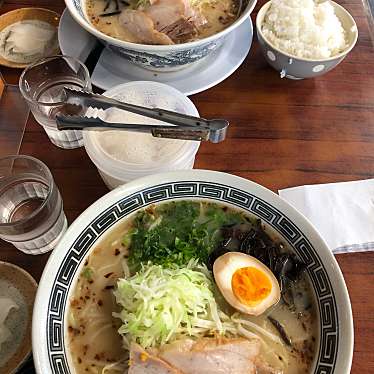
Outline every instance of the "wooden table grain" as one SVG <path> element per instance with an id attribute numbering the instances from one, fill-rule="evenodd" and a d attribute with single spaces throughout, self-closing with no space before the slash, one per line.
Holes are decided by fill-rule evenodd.
<path id="1" fill-rule="evenodd" d="M 319 78 L 301 81 L 282 80 L 266 63 L 260 52 L 256 38 L 245 62 L 232 76 L 216 87 L 191 97 L 202 115 L 208 117 L 223 117 L 230 120 L 231 126 L 226 142 L 217 145 L 205 143 L 200 147 L 195 164 L 196 168 L 219 170 L 235 174 L 257 182 L 274 191 L 287 187 L 305 184 L 336 182 L 369 178 L 374 177 L 374 51 L 363 6 L 360 0 L 339 0 L 341 4 L 349 10 L 356 20 L 359 30 L 359 40 L 354 50 L 338 68 Z M 108 191 L 95 168 L 83 149 L 63 150 L 52 145 L 41 128 L 30 115 L 19 153 L 35 156 L 46 163 L 51 170 L 63 197 L 65 211 L 70 223 L 87 207 Z M 374 253 L 346 254 L 336 256 L 344 275 L 350 295 L 353 310 L 355 330 L 355 344 L 352 374 L 374 373 Z M 28 270 L 38 280 L 49 255 L 27 257 L 5 242 L 0 241 L 0 260 L 12 262 Z M 63 0 L 7 0 L 0 10 L 1 14 L 20 7 L 33 6 L 46 7 L 61 13 L 64 7 Z M 0 69 L 8 83 L 17 83 L 20 71 L 4 68 Z M 257 11 L 263 1 L 256 6 Z"/>

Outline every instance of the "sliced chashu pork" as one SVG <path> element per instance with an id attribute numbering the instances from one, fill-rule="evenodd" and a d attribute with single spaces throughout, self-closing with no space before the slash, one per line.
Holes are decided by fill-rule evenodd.
<path id="1" fill-rule="evenodd" d="M 164 33 L 158 31 L 155 27 L 153 20 L 145 13 L 138 10 L 134 10 L 126 9 L 122 11 L 119 17 L 120 24 L 128 30 L 136 39 L 139 43 L 152 44 L 158 44 L 165 45 L 174 44 L 171 38 Z"/>
<path id="2" fill-rule="evenodd" d="M 150 6 L 142 10 L 153 20 L 155 27 L 158 31 L 161 31 L 168 26 L 176 22 L 185 16 L 185 12 L 186 8 L 183 0 L 157 0 Z"/>
<path id="3" fill-rule="evenodd" d="M 204 25 L 208 22 L 206 18 L 198 11 L 191 6 L 190 1 L 191 0 L 182 0 L 185 6 L 185 12 L 184 16 L 190 21 L 197 27 L 200 27 Z"/>
<path id="4" fill-rule="evenodd" d="M 144 12 L 148 14 L 153 20 L 155 24 L 157 30 L 161 31 L 173 24 L 174 24 L 183 20 L 189 21 L 195 28 L 199 27 L 203 25 L 207 22 L 206 18 L 199 12 L 191 6 L 189 0 L 156 0 L 152 2 L 151 6 L 144 8 Z"/>
<path id="5" fill-rule="evenodd" d="M 142 372 L 145 374 L 153 374 L 159 365 L 162 369 L 156 373 L 168 374 L 170 373 L 191 374 L 255 374 L 259 368 L 257 366 L 260 349 L 260 341 L 256 339 L 250 340 L 239 338 L 235 339 L 215 338 L 204 338 L 196 341 L 188 339 L 175 342 L 171 344 L 167 344 L 157 349 L 143 350 L 143 360 L 130 360 L 130 365 L 129 374 L 137 374 Z M 130 356 L 134 357 L 134 351 L 139 355 L 139 345 L 132 345 Z M 260 372 L 265 373 L 272 372 L 267 370 Z M 164 371 L 173 369 L 177 371 Z M 162 362 L 166 366 L 161 366 Z"/>
<path id="6" fill-rule="evenodd" d="M 256 373 L 255 361 L 259 354 L 260 348 L 260 343 L 258 339 L 249 340 L 240 338 L 236 339 L 212 338 L 204 338 L 195 342 L 189 350 L 181 350 L 166 348 L 159 352 L 159 357 L 180 370 L 185 374 L 193 374 L 197 373 L 206 374 L 252 374 Z"/>
<path id="7" fill-rule="evenodd" d="M 206 19 L 198 12 L 190 6 L 189 0 L 153 0 L 149 6 L 136 10 L 125 9 L 120 16 L 120 22 L 122 26 L 127 28 L 139 42 L 149 44 L 172 44 L 176 42 L 184 41 L 197 33 L 197 28 L 206 23 Z"/>
<path id="8" fill-rule="evenodd" d="M 142 347 L 137 344 L 132 344 L 130 352 L 130 367 L 127 374 L 144 374 L 142 373 L 151 374 L 182 374 L 180 371 L 174 368 L 164 361 L 155 356 L 148 353 Z"/>
<path id="9" fill-rule="evenodd" d="M 174 41 L 177 42 L 183 41 L 197 34 L 197 29 L 207 22 L 206 18 L 202 15 L 190 5 L 190 0 L 155 0 L 150 7 L 148 7 L 144 10 L 153 20 L 157 30 L 166 34 Z"/>

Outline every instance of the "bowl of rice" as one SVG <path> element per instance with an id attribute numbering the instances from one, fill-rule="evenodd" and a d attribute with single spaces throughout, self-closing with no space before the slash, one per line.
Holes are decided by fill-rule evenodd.
<path id="1" fill-rule="evenodd" d="M 358 29 L 353 17 L 340 5 L 330 0 L 319 2 L 312 0 L 271 0 L 261 7 L 256 19 L 257 33 L 261 48 L 265 58 L 270 65 L 280 73 L 281 78 L 299 79 L 315 77 L 326 73 L 338 65 L 355 46 L 358 36 Z"/>

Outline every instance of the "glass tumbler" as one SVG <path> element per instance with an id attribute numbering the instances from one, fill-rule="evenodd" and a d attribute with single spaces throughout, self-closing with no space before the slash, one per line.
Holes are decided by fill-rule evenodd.
<path id="1" fill-rule="evenodd" d="M 35 255 L 47 252 L 54 248 L 67 229 L 67 221 L 63 209 L 63 203 L 59 191 L 47 166 L 39 160 L 29 156 L 20 155 L 18 156 L 10 156 L 0 159 L 0 238 L 11 243 L 22 252 Z"/>
<path id="2" fill-rule="evenodd" d="M 88 70 L 85 65 L 78 60 L 74 58 L 66 56 L 52 56 L 35 63 L 26 68 L 22 74 L 19 81 L 19 85 L 21 93 L 28 103 L 31 110 L 36 120 L 44 129 L 52 143 L 61 148 L 71 149 L 83 146 L 83 137 L 81 131 L 72 130 L 58 131 L 55 118 L 57 114 L 79 114 L 79 108 L 65 103 L 64 87 L 88 90 L 91 91 L 91 84 Z"/>

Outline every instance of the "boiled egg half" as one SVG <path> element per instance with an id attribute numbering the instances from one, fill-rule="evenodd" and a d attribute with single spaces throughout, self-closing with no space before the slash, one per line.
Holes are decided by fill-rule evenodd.
<path id="1" fill-rule="evenodd" d="M 277 279 L 268 267 L 254 257 L 238 252 L 228 252 L 216 259 L 213 266 L 213 271 L 215 280 L 218 287 L 226 301 L 234 308 L 244 313 L 257 316 L 263 313 L 267 309 L 280 301 L 280 288 Z"/>

